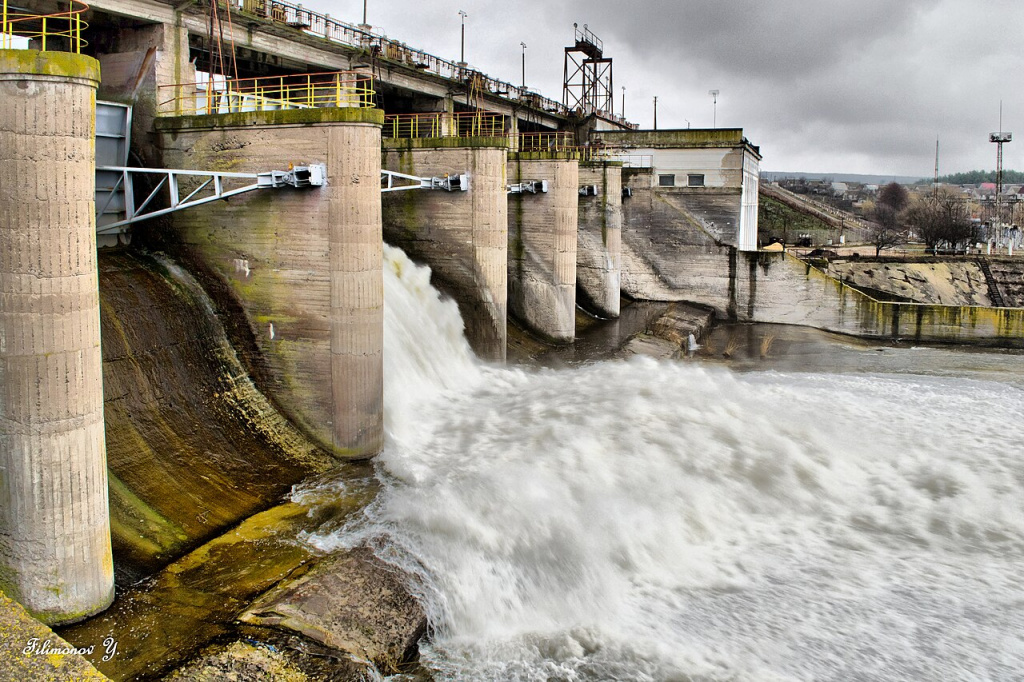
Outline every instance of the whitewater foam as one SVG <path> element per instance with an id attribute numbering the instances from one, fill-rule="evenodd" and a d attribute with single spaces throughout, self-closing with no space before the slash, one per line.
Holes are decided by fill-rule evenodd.
<path id="1" fill-rule="evenodd" d="M 742 374 L 688 364 L 636 359 L 558 371 L 509 369 L 478 364 L 463 340 L 456 307 L 429 288 L 429 273 L 393 249 L 386 252 L 386 450 L 378 459 L 384 490 L 358 526 L 314 538 L 324 549 L 377 535 L 414 575 L 433 627 L 422 658 L 443 680 L 785 680 L 1014 679 L 1024 667 L 1024 590 L 1016 580 L 1024 553 L 1024 460 L 1011 425 L 1024 413 L 1024 391 L 1004 384 L 929 376 Z"/>

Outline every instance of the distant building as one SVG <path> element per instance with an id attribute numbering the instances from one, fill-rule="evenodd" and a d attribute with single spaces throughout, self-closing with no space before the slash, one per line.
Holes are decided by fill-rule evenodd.
<path id="1" fill-rule="evenodd" d="M 755 251 L 758 247 L 758 190 L 761 156 L 758 148 L 744 137 L 742 129 L 680 129 L 676 130 L 592 131 L 590 141 L 625 157 L 648 159 L 652 168 L 651 179 L 655 190 L 668 193 L 723 244 L 737 247 L 740 251 Z"/>

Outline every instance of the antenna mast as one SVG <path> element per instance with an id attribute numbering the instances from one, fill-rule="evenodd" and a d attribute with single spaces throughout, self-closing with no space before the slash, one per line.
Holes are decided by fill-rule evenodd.
<path id="1" fill-rule="evenodd" d="M 1002 101 L 1000 101 L 1000 132 L 990 134 L 990 142 L 997 144 L 997 160 L 996 197 L 995 201 L 996 209 L 996 224 L 994 227 L 994 236 L 996 240 L 1001 238 L 1002 223 L 1001 208 L 1002 178 L 1003 154 L 1003 145 L 1012 141 L 1012 133 L 1002 131 Z"/>

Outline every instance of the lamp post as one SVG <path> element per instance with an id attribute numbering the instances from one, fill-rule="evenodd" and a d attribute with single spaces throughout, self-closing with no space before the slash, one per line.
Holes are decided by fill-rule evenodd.
<path id="1" fill-rule="evenodd" d="M 468 15 L 465 11 L 459 10 L 458 12 L 461 18 L 461 41 L 460 60 L 460 64 L 464 66 L 466 63 L 464 54 L 465 42 L 465 20 Z"/>
<path id="2" fill-rule="evenodd" d="M 625 86 L 621 86 L 622 94 L 622 105 L 620 115 L 625 119 L 625 93 L 626 89 Z"/>
<path id="3" fill-rule="evenodd" d="M 527 47 L 526 43 L 521 41 L 522 51 L 522 87 L 524 91 L 526 89 L 525 76 L 525 51 Z"/>
<path id="4" fill-rule="evenodd" d="M 654 96 L 653 101 L 654 99 L 654 124 L 653 129 L 657 131 L 657 96 Z"/>
<path id="5" fill-rule="evenodd" d="M 713 128 L 717 128 L 717 97 L 720 91 L 718 89 L 709 90 L 708 94 L 713 97 L 713 105 L 714 109 L 713 116 Z"/>
<path id="6" fill-rule="evenodd" d="M 363 0 L 363 18 L 362 23 L 363 27 L 368 25 L 367 20 L 367 0 Z"/>

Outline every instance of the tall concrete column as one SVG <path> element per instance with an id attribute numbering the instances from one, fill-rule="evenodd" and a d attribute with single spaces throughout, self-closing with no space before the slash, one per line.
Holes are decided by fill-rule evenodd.
<path id="1" fill-rule="evenodd" d="M 258 172 L 323 162 L 327 167 L 328 184 L 319 189 L 258 191 L 172 214 L 173 248 L 197 270 L 243 309 L 260 357 L 253 364 L 257 381 L 289 419 L 321 445 L 341 458 L 366 459 L 378 453 L 383 441 L 383 294 L 380 189 L 382 110 L 353 108 L 315 108 L 310 109 L 156 118 L 165 167 Z"/>
<path id="2" fill-rule="evenodd" d="M 114 585 L 109 526 L 103 412 L 102 367 L 94 205 L 95 94 L 99 79 L 99 63 L 89 57 L 66 53 L 4 50 L 0 52 L 0 587 L 48 625 L 73 622 L 105 609 L 112 602 Z"/>
<path id="3" fill-rule="evenodd" d="M 598 189 L 596 195 L 580 196 L 577 248 L 577 293 L 581 306 L 600 317 L 618 318 L 620 310 L 620 279 L 621 257 L 622 204 L 621 162 L 596 161 L 579 164 L 579 186 L 594 186 Z"/>
<path id="4" fill-rule="evenodd" d="M 521 152 L 509 155 L 509 183 L 516 183 L 540 180 L 549 182 L 547 193 L 509 195 L 508 219 L 509 223 L 509 310 L 533 331 L 555 342 L 572 342 L 575 336 L 575 322 L 578 198 L 578 161 L 573 154 L 558 152 Z"/>
<path id="5" fill-rule="evenodd" d="M 383 226 L 385 239 L 432 267 L 435 282 L 455 299 L 465 322 L 467 339 L 475 352 L 482 358 L 502 361 L 506 358 L 507 321 L 507 229 L 506 168 L 507 138 L 478 137 L 474 138 L 453 138 L 384 140 L 384 161 L 386 169 L 418 176 L 440 176 L 446 173 L 470 173 L 470 190 L 453 192 L 419 190 L 388 193 L 383 198 Z"/>
<path id="6" fill-rule="evenodd" d="M 328 174 L 332 178 L 329 217 L 331 361 L 333 404 L 333 435 L 335 450 L 367 454 L 379 452 L 383 445 L 383 289 L 382 269 L 383 249 L 380 181 L 380 155 L 381 131 L 378 125 L 332 126 L 329 139 Z"/>

